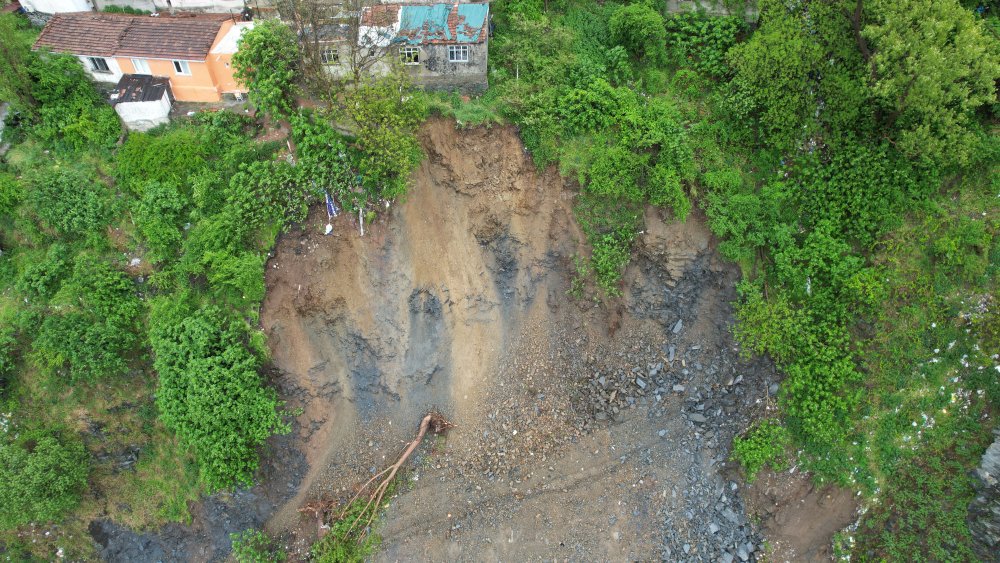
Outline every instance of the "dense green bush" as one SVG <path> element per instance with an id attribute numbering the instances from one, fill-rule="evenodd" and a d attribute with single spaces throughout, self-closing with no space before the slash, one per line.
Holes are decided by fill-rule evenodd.
<path id="1" fill-rule="evenodd" d="M 279 563 L 287 560 L 287 553 L 275 544 L 275 542 L 262 531 L 249 529 L 239 533 L 230 534 L 232 542 L 232 553 L 237 563 Z"/>
<path id="2" fill-rule="evenodd" d="M 2 13 L 0 17 L 0 37 L 4 38 L 3 51 L 0 55 L 0 99 L 10 103 L 13 112 L 30 112 L 34 110 L 34 101 L 31 94 L 32 81 L 29 70 L 35 56 L 31 49 L 35 36 L 27 19 L 13 13 Z M 6 129 L 4 141 L 9 141 L 8 131 Z"/>
<path id="3" fill-rule="evenodd" d="M 785 429 L 779 422 L 773 419 L 767 419 L 760 422 L 746 433 L 745 437 L 736 436 L 733 440 L 733 446 L 732 457 L 743 466 L 748 484 L 752 483 L 761 469 L 767 466 L 776 471 L 782 471 L 787 465 L 786 450 L 790 445 L 790 438 Z"/>
<path id="4" fill-rule="evenodd" d="M 78 167 L 58 164 L 50 168 L 43 168 L 29 175 L 27 179 L 28 185 L 26 200 L 32 210 L 45 225 L 55 230 L 63 236 L 75 238 L 97 233 L 108 225 L 111 219 L 115 204 L 111 191 L 91 174 Z"/>
<path id="5" fill-rule="evenodd" d="M 662 61 L 664 53 L 666 37 L 666 31 L 663 17 L 649 5 L 643 2 L 638 2 L 619 7 L 612 13 L 609 23 L 612 40 L 626 49 L 636 61 L 646 64 L 654 64 Z"/>
<path id="6" fill-rule="evenodd" d="M 198 459 L 200 476 L 204 484 L 212 490 L 250 483 L 258 466 L 257 448 L 274 433 L 288 430 L 278 412 L 279 403 L 273 390 L 263 386 L 258 371 L 262 361 L 247 348 L 248 332 L 244 324 L 229 318 L 214 306 L 192 310 L 170 298 L 165 298 L 152 308 L 150 338 L 155 357 L 154 367 L 159 375 L 156 403 L 163 424 L 176 433 L 183 443 L 192 448 Z"/>
<path id="7" fill-rule="evenodd" d="M 231 212 L 239 216 L 247 229 L 254 230 L 276 223 L 283 224 L 287 222 L 302 221 L 308 212 L 308 206 L 320 193 L 317 186 L 313 185 L 313 178 L 303 177 L 299 168 L 291 166 L 287 161 L 257 161 L 245 165 L 231 178 L 227 205 Z"/>
<path id="8" fill-rule="evenodd" d="M 918 183 L 918 171 L 887 143 L 877 147 L 852 142 L 840 147 L 827 158 L 810 155 L 803 158 L 801 173 L 798 177 L 797 202 L 806 223 L 815 224 L 820 221 L 834 221 L 846 236 L 866 246 L 871 246 L 879 237 L 900 225 L 905 204 L 914 202 L 927 191 L 923 186 L 933 185 L 933 174 L 923 171 L 924 179 Z"/>
<path id="9" fill-rule="evenodd" d="M 134 199 L 131 208 L 132 214 L 139 232 L 142 236 L 149 250 L 148 259 L 155 263 L 168 258 L 175 254 L 182 238 L 182 225 L 185 211 L 190 207 L 190 198 L 175 184 L 152 181 L 145 184 L 140 197 Z"/>
<path id="10" fill-rule="evenodd" d="M 39 105 L 37 111 L 38 119 L 32 130 L 33 134 L 44 142 L 62 149 L 79 151 L 111 149 L 121 134 L 121 123 L 116 113 L 107 102 L 103 100 L 90 83 L 78 59 L 65 55 L 44 55 L 34 59 L 30 72 L 34 80 L 32 96 Z"/>
<path id="11" fill-rule="evenodd" d="M 88 476 L 89 457 L 82 443 L 78 440 L 40 432 L 26 432 L 12 441 L 0 436 L 0 529 L 9 529 L 31 522 L 42 522 L 55 521 L 77 505 Z"/>
<path id="12" fill-rule="evenodd" d="M 0 171 L 0 218 L 11 214 L 21 202 L 24 196 L 24 188 L 14 175 Z"/>
<path id="13" fill-rule="evenodd" d="M 666 32 L 665 40 L 672 59 L 677 65 L 693 68 L 709 76 L 720 78 L 728 74 L 729 66 L 725 58 L 728 50 L 736 44 L 738 36 L 742 33 L 745 27 L 744 19 L 737 16 L 728 16 L 724 17 L 710 16 L 696 12 L 687 12 L 673 15 L 665 20 Z"/>
<path id="14" fill-rule="evenodd" d="M 295 143 L 297 160 L 296 165 L 302 178 L 306 178 L 320 190 L 325 189 L 338 196 L 349 190 L 348 186 L 354 178 L 355 151 L 348 146 L 349 140 L 335 129 L 332 122 L 326 116 L 307 110 L 301 110 L 292 117 L 292 133 Z"/>
<path id="15" fill-rule="evenodd" d="M 18 343 L 14 335 L 14 327 L 4 327 L 0 329 L 0 399 L 4 399 L 11 379 L 15 374 L 15 369 L 17 365 Z"/>
<path id="16" fill-rule="evenodd" d="M 21 272 L 15 284 L 16 289 L 30 298 L 40 297 L 47 299 L 55 293 L 62 281 L 71 270 L 73 254 L 69 246 L 63 243 L 56 242 L 50 245 L 41 260 L 29 262 Z"/>
<path id="17" fill-rule="evenodd" d="M 170 128 L 159 133 L 131 133 L 126 141 L 116 154 L 115 165 L 115 175 L 118 185 L 138 195 L 142 195 L 147 184 L 161 184 L 171 186 L 183 186 L 190 176 L 206 166 L 206 158 L 212 155 L 213 148 L 194 128 L 182 127 Z"/>
<path id="18" fill-rule="evenodd" d="M 946 275 L 972 281 L 986 273 L 988 262 L 988 254 L 993 242 L 993 235 L 989 230 L 987 222 L 979 218 L 961 217 L 953 227 L 934 239 L 931 251 L 938 265 Z"/>
<path id="19" fill-rule="evenodd" d="M 90 256 L 85 255 L 77 257 L 72 275 L 52 298 L 47 312 L 32 345 L 33 357 L 44 373 L 61 376 L 55 381 L 72 383 L 116 376 L 124 373 L 128 367 L 128 355 L 139 341 L 138 323 L 140 312 L 140 305 L 131 280 L 105 262 Z"/>

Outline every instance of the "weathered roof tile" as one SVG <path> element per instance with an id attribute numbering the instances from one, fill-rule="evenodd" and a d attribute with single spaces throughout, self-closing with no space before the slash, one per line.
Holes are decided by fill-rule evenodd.
<path id="1" fill-rule="evenodd" d="M 223 21 L 230 16 L 222 14 L 185 14 L 177 16 L 162 15 L 158 17 L 81 12 L 56 14 L 49 20 L 35 44 L 36 48 L 45 47 L 57 52 L 104 57 L 119 56 L 205 61 Z"/>

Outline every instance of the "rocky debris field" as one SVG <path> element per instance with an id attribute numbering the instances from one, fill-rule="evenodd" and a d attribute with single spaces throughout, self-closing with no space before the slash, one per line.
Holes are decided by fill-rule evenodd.
<path id="1" fill-rule="evenodd" d="M 741 359 L 730 334 L 736 269 L 718 259 L 711 236 L 698 216 L 683 224 L 650 210 L 637 257 L 625 275 L 622 298 L 601 299 L 591 286 L 580 297 L 569 296 L 573 257 L 585 251 L 572 211 L 574 190 L 553 173 L 537 173 L 511 129 L 458 131 L 444 121 L 430 123 L 422 136 L 429 157 L 417 173 L 408 199 L 360 239 L 350 218 L 340 218 L 328 238 L 320 233 L 326 217 L 315 214 L 303 228 L 282 239 L 268 268 L 268 295 L 262 317 L 281 376 L 311 391 L 299 421 L 310 470 L 297 497 L 271 519 L 268 529 L 283 535 L 296 557 L 304 557 L 315 530 L 293 510 L 311 498 L 347 498 L 353 487 L 396 457 L 425 411 L 437 408 L 458 425 L 447 436 L 428 441 L 413 461 L 407 484 L 387 510 L 381 559 L 660 559 L 702 561 L 750 561 L 758 556 L 764 540 L 749 524 L 736 475 L 727 460 L 730 441 L 778 388 L 770 362 Z"/>
<path id="2" fill-rule="evenodd" d="M 317 526 L 297 509 L 313 499 L 347 500 L 356 486 L 397 458 L 426 412 L 437 409 L 456 425 L 447 435 L 428 438 L 413 458 L 379 530 L 383 538 L 377 560 L 602 560 L 757 561 L 765 540 L 746 514 L 750 495 L 728 457 L 731 440 L 774 398 L 779 378 L 768 360 L 742 358 L 731 334 L 737 268 L 720 260 L 703 218 L 695 215 L 682 224 L 656 210 L 648 209 L 636 256 L 624 275 L 621 298 L 601 297 L 593 286 L 574 284 L 574 258 L 587 253 L 572 211 L 576 190 L 553 171 L 538 172 L 512 128 L 456 130 L 451 122 L 436 119 L 425 125 L 421 138 L 428 157 L 414 175 L 409 196 L 359 235 L 353 217 L 338 217 L 331 235 L 323 236 L 326 215 L 316 208 L 307 222 L 281 237 L 266 270 L 268 292 L 260 316 L 272 353 L 274 380 L 289 408 L 299 413 L 292 435 L 273 440 L 258 487 L 201 503 L 193 524 L 141 535 L 99 522 L 93 532 L 110 560 L 221 560 L 228 552 L 227 533 L 262 524 L 288 548 L 291 560 L 306 560 Z"/>

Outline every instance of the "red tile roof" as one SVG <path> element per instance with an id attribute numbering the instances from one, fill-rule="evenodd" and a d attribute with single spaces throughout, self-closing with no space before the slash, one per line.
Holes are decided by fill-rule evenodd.
<path id="1" fill-rule="evenodd" d="M 394 25 L 398 19 L 398 14 L 401 6 L 397 4 L 378 4 L 370 7 L 363 8 L 361 19 L 361 25 L 373 27 L 388 27 Z"/>
<path id="2" fill-rule="evenodd" d="M 202 61 L 206 59 L 221 25 L 230 16 L 222 14 L 188 14 L 156 17 L 88 12 L 56 14 L 49 20 L 35 44 L 35 48 L 45 47 L 58 52 L 104 57 L 117 56 L 191 60 Z"/>

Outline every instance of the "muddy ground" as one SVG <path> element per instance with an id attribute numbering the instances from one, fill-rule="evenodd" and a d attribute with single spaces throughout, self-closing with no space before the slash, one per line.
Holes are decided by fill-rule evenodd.
<path id="1" fill-rule="evenodd" d="M 227 533 L 262 524 L 288 546 L 293 560 L 305 558 L 316 533 L 314 521 L 297 512 L 302 503 L 319 498 L 346 499 L 354 486 L 396 458 L 428 409 L 438 409 L 457 425 L 447 436 L 424 442 L 386 516 L 378 560 L 638 560 L 747 561 L 759 558 L 764 542 L 759 525 L 751 525 L 743 499 L 752 499 L 770 536 L 777 538 L 785 521 L 822 520 L 834 512 L 839 519 L 785 539 L 786 551 L 774 551 L 773 560 L 828 559 L 829 535 L 853 519 L 853 498 L 837 494 L 789 516 L 777 509 L 819 493 L 801 485 L 783 498 L 777 484 L 747 492 L 727 456 L 730 441 L 774 396 L 779 378 L 767 359 L 742 359 L 731 333 L 737 268 L 718 258 L 715 241 L 697 214 L 682 224 L 656 210 L 648 210 L 637 256 L 626 272 L 621 299 L 597 300 L 592 286 L 570 296 L 583 238 L 571 211 L 576 190 L 553 171 L 537 171 L 511 127 L 457 131 L 450 121 L 434 120 L 420 134 L 428 157 L 414 175 L 410 193 L 359 236 L 355 217 L 338 217 L 332 235 L 324 236 L 325 212 L 316 208 L 305 224 L 281 238 L 266 269 L 268 293 L 260 316 L 272 350 L 274 381 L 290 409 L 301 408 L 292 436 L 274 438 L 260 486 L 225 497 L 212 497 L 196 511 L 195 524 L 140 536 L 107 523 L 95 523 L 94 534 L 112 560 L 216 560 L 228 554 Z"/>

